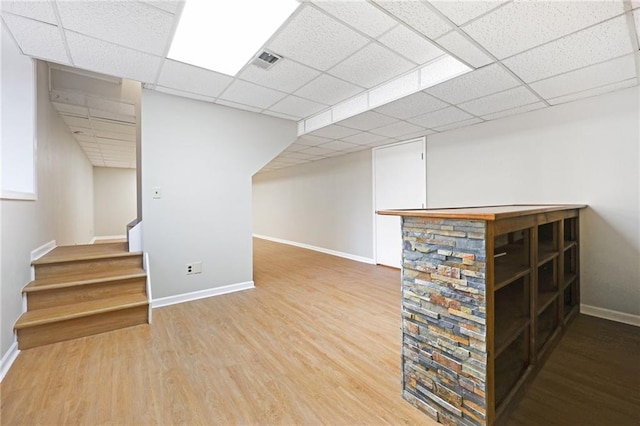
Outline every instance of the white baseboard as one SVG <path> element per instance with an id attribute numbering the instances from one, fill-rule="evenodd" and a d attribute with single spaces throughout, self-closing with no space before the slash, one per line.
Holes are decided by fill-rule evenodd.
<path id="1" fill-rule="evenodd" d="M 109 240 L 120 239 L 125 239 L 128 237 L 125 235 L 113 235 L 111 236 L 94 236 L 90 242 L 90 244 L 94 244 L 97 241 Z"/>
<path id="2" fill-rule="evenodd" d="M 5 353 L 0 361 L 0 383 L 2 381 L 17 357 L 20 352 L 17 341 L 14 341 L 7 352 Z"/>
<path id="3" fill-rule="evenodd" d="M 52 240 L 48 242 L 37 248 L 31 252 L 31 260 L 32 262 L 38 259 L 46 254 L 55 248 L 56 248 L 57 244 L 56 245 L 56 240 Z"/>
<path id="4" fill-rule="evenodd" d="M 289 245 L 311 250 L 356 261 L 369 264 L 375 264 L 374 259 L 355 255 L 347 253 L 319 247 L 297 242 L 282 239 L 255 234 L 253 234 L 253 237 L 266 240 Z"/>
<path id="5" fill-rule="evenodd" d="M 640 316 L 602 308 L 597 307 L 588 305 L 580 304 L 580 313 L 605 319 L 640 327 Z"/>
<path id="6" fill-rule="evenodd" d="M 160 298 L 152 300 L 152 308 L 157 308 L 196 300 L 235 292 L 255 288 L 254 282 L 252 281 L 234 284 L 187 293 Z"/>

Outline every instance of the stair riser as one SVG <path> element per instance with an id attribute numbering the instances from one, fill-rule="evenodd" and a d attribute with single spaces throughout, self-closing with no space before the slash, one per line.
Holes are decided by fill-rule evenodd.
<path id="1" fill-rule="evenodd" d="M 78 318 L 31 327 L 17 330 L 19 349 L 23 350 L 35 347 L 92 335 L 141 324 L 146 324 L 148 321 L 148 305 L 144 305 L 125 309 Z"/>
<path id="2" fill-rule="evenodd" d="M 61 281 L 74 279 L 74 277 L 82 276 L 88 272 L 109 271 L 109 270 L 142 267 L 142 255 L 136 255 L 134 256 L 126 256 L 113 258 L 75 261 L 35 265 L 35 279 L 42 279 L 56 277 L 60 277 Z"/>
<path id="3" fill-rule="evenodd" d="M 54 289 L 43 291 L 27 293 L 27 306 L 29 311 L 79 303 L 89 301 L 130 294 L 139 294 L 146 295 L 146 277 L 110 281 L 102 283 Z"/>

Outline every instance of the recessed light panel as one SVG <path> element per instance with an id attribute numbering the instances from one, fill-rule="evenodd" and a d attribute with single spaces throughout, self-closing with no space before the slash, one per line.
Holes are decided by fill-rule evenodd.
<path id="1" fill-rule="evenodd" d="M 254 0 L 215 1 L 207 0 L 187 0 L 184 7 L 169 53 L 169 58 L 225 74 L 235 76 L 244 65 L 249 62 L 267 40 L 286 20 L 298 6 L 298 2 L 294 0 L 278 0 L 274 1 Z"/>

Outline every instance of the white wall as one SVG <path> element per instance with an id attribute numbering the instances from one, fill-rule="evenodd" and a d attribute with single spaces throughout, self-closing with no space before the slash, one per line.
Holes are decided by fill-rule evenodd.
<path id="1" fill-rule="evenodd" d="M 511 203 L 582 203 L 590 205 L 581 215 L 581 243 L 582 303 L 640 316 L 640 163 L 639 159 L 640 129 L 639 89 L 637 87 L 602 96 L 529 113 L 429 137 L 427 145 L 427 200 L 429 206 L 450 206 Z"/>
<path id="2" fill-rule="evenodd" d="M 640 129 L 639 88 L 632 89 L 502 119 L 427 137 L 427 202 L 430 207 L 527 203 L 582 203 L 590 205 L 581 216 L 582 303 L 634 315 L 640 315 Z M 355 173 L 349 178 L 339 175 L 331 179 L 333 162 L 339 158 L 258 175 L 254 180 L 255 233 L 362 255 L 362 249 L 343 245 L 346 239 L 370 241 L 359 228 L 349 235 L 342 214 L 337 214 L 312 231 L 306 228 L 319 222 L 307 221 L 302 213 L 315 214 L 314 218 L 332 215 L 332 210 L 343 212 L 344 197 L 334 195 L 336 188 L 351 186 L 363 189 L 362 197 L 347 200 L 356 211 L 371 209 L 371 191 L 371 172 Z M 365 170 L 371 163 L 369 158 L 354 156 L 348 167 Z M 320 210 L 314 209 L 313 194 L 321 198 Z"/>
<path id="3" fill-rule="evenodd" d="M 144 249 L 149 253 L 154 298 L 169 297 L 185 293 L 252 281 L 252 239 L 251 176 L 295 139 L 297 130 L 295 122 L 203 102 L 185 99 L 143 89 L 142 98 L 142 189 L 144 240 Z M 187 262 L 202 261 L 202 273 L 186 276 L 185 271 Z M 153 187 L 161 187 L 161 199 L 152 199 Z"/>
<path id="4" fill-rule="evenodd" d="M 37 177 L 38 201 L 0 200 L 1 218 L 1 244 L 2 248 L 0 293 L 1 299 L 0 353 L 7 352 L 13 341 L 13 325 L 22 312 L 21 290 L 30 280 L 30 252 L 53 239 L 60 245 L 90 242 L 93 236 L 93 168 L 65 124 L 49 102 L 48 94 L 47 65 L 38 62 L 37 75 Z"/>
<path id="5" fill-rule="evenodd" d="M 126 234 L 126 225 L 137 217 L 136 169 L 94 167 L 94 227 L 96 236 L 117 236 Z"/>
<path id="6" fill-rule="evenodd" d="M 372 170 L 371 150 L 345 155 L 256 175 L 253 180 L 254 225 L 253 229 L 255 234 L 323 248 L 369 259 L 373 258 L 373 241 L 372 186 L 371 182 Z"/>

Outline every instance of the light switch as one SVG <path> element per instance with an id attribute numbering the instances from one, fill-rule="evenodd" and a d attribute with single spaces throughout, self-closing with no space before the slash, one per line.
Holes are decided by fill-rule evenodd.
<path id="1" fill-rule="evenodd" d="M 152 189 L 152 193 L 153 199 L 160 199 L 161 197 L 161 188 L 159 187 L 153 187 Z"/>

